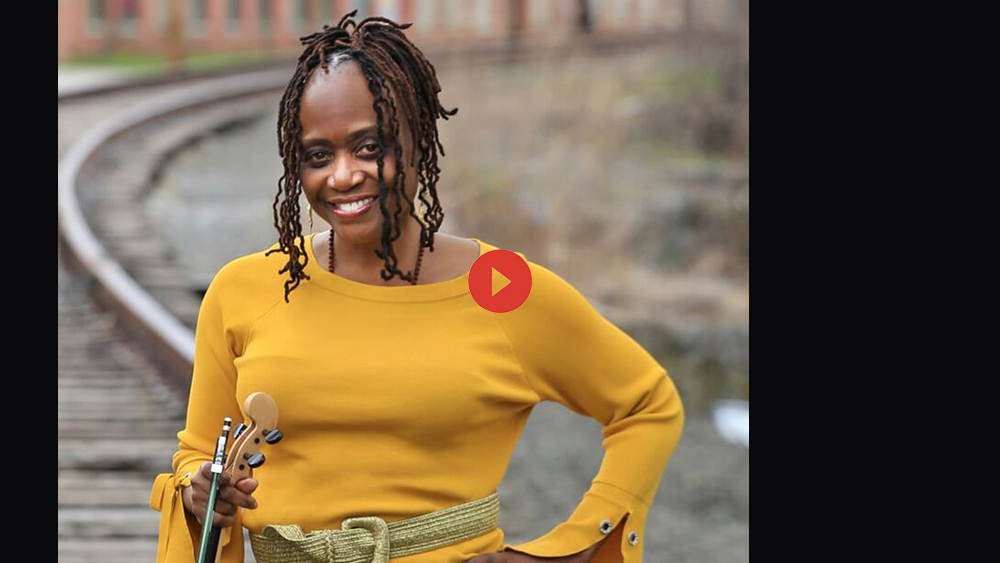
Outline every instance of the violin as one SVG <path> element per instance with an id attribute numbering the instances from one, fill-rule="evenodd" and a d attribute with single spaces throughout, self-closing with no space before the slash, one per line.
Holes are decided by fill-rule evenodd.
<path id="1" fill-rule="evenodd" d="M 278 410 L 274 399 L 266 393 L 256 392 L 249 395 L 244 402 L 243 411 L 250 420 L 249 425 L 241 423 L 237 425 L 233 432 L 233 443 L 229 453 L 224 459 L 222 471 L 231 474 L 230 483 L 234 485 L 243 479 L 252 477 L 253 469 L 260 467 L 265 461 L 265 455 L 259 451 L 263 442 L 272 445 L 278 443 L 283 437 L 282 432 L 277 428 Z M 198 549 L 199 557 L 198 563 L 214 563 L 220 559 L 222 547 L 219 543 L 221 532 L 221 526 L 212 526 L 205 542 L 205 549 Z M 223 434 L 220 438 L 220 446 L 224 451 L 224 443 L 228 435 L 228 423 L 224 423 Z M 213 486 L 217 490 L 221 472 L 213 475 Z M 205 528 L 209 527 L 212 518 L 205 518 Z M 210 502 L 209 510 L 214 512 L 214 502 Z"/>

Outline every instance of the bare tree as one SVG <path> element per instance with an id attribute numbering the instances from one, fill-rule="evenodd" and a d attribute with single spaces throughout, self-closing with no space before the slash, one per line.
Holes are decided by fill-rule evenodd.
<path id="1" fill-rule="evenodd" d="M 577 0 L 577 31 L 582 34 L 587 34 L 591 33 L 593 26 L 590 10 L 589 1 L 587 0 Z"/>

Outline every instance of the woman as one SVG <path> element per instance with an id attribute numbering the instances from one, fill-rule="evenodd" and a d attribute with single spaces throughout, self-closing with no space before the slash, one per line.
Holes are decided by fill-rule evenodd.
<path id="1" fill-rule="evenodd" d="M 251 478 L 233 484 L 224 478 L 212 519 L 224 529 L 222 561 L 243 562 L 242 527 L 248 528 L 257 561 L 404 561 L 414 563 L 586 562 L 641 561 L 645 519 L 663 471 L 680 438 L 685 417 L 680 397 L 665 369 L 627 335 L 605 319 L 566 280 L 530 260 L 531 294 L 517 310 L 498 314 L 481 309 L 469 293 L 468 272 L 477 258 L 497 247 L 486 242 L 436 233 L 443 217 L 435 186 L 439 175 L 436 119 L 457 114 L 440 106 L 435 69 L 401 31 L 410 26 L 372 17 L 355 24 L 352 11 L 335 26 L 303 38 L 305 49 L 280 104 L 278 135 L 284 170 L 273 209 L 279 241 L 266 250 L 233 260 L 219 271 L 205 294 L 196 329 L 196 350 L 187 422 L 173 460 L 174 473 L 157 477 L 150 506 L 162 512 L 158 561 L 192 561 L 207 506 L 210 460 L 223 416 L 243 421 L 242 402 L 251 392 L 266 391 L 277 401 L 284 440 L 267 451 L 268 460 Z M 503 541 L 496 489 L 534 403 L 553 400 L 603 423 L 605 458 L 591 486 L 569 519 L 537 539 L 514 546 Z M 330 231 L 302 236 L 298 200 L 304 194 L 312 214 L 331 225 Z"/>

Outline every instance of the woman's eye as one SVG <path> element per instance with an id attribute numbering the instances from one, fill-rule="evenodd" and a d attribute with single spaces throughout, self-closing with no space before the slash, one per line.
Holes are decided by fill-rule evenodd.
<path id="1" fill-rule="evenodd" d="M 326 154 L 324 151 L 316 151 L 309 154 L 308 154 L 306 158 L 307 162 L 312 162 L 314 161 L 316 157 L 319 157 Z"/>
<path id="2" fill-rule="evenodd" d="M 318 150 L 306 154 L 305 159 L 305 163 L 315 165 L 324 163 L 329 157 L 328 151 L 323 150 Z M 362 155 L 368 157 L 377 157 L 380 151 L 378 143 L 373 142 L 363 144 L 360 148 Z"/>

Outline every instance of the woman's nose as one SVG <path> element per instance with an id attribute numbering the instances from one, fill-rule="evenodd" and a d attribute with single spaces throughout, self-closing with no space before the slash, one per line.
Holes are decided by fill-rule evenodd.
<path id="1" fill-rule="evenodd" d="M 340 158 L 335 160 L 333 169 L 327 180 L 328 186 L 341 190 L 347 190 L 363 181 L 364 173 L 354 167 L 349 158 Z"/>

